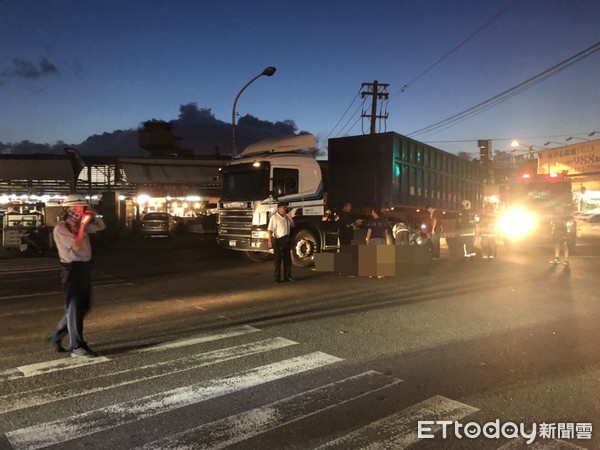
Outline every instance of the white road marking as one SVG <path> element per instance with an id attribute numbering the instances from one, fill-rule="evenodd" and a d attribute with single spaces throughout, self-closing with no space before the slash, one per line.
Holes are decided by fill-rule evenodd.
<path id="1" fill-rule="evenodd" d="M 294 345 L 298 343 L 282 338 L 273 338 L 190 356 L 185 358 L 181 358 L 118 371 L 96 376 L 93 388 L 78 389 L 76 385 L 77 381 L 67 383 L 67 391 L 58 392 L 56 385 L 34 390 L 0 397 L 0 414 L 8 412 L 37 406 L 90 394 L 101 392 L 116 388 L 199 368 L 278 349 Z M 151 374 L 115 383 L 111 382 L 111 377 L 130 372 L 141 372 L 146 370 Z"/>
<path id="2" fill-rule="evenodd" d="M 401 380 L 373 371 L 369 371 L 358 375 L 340 380 L 269 404 L 184 431 L 158 440 L 140 447 L 140 449 L 152 449 L 223 448 L 246 440 L 271 430 L 306 418 L 376 392 L 387 387 L 400 383 Z"/>
<path id="3" fill-rule="evenodd" d="M 260 331 L 259 329 L 251 326 L 245 325 L 241 326 L 229 328 L 222 332 L 203 335 L 196 338 L 160 344 L 138 350 L 141 352 L 146 352 L 159 351 L 183 347 L 227 338 L 237 336 L 243 335 Z"/>
<path id="4" fill-rule="evenodd" d="M 321 352 L 316 352 L 270 364 L 221 378 L 178 388 L 162 393 L 152 395 L 69 417 L 9 432 L 5 436 L 14 449 L 29 448 L 37 448 L 53 445 L 103 431 L 204 401 L 301 373 L 319 368 L 341 361 L 343 359 Z"/>
<path id="5" fill-rule="evenodd" d="M 417 434 L 417 421 L 422 420 L 458 420 L 479 410 L 468 405 L 440 396 L 435 396 L 406 408 L 399 412 L 369 424 L 355 431 L 327 443 L 318 448 L 322 449 L 337 448 L 343 449 L 352 448 L 385 449 L 393 449 L 398 450 L 405 449 L 419 441 Z M 440 427 L 432 427 L 434 433 L 439 431 Z"/>
<path id="6" fill-rule="evenodd" d="M 99 357 L 97 358 L 64 358 L 45 362 L 22 366 L 0 372 L 0 382 L 8 381 L 19 378 L 35 376 L 39 375 L 91 364 L 110 361 L 108 357 Z M 179 348 L 228 338 L 243 335 L 260 331 L 261 330 L 250 326 L 240 326 L 238 327 L 233 327 L 217 333 L 205 334 L 195 338 L 156 345 L 136 350 L 129 353 L 138 353 L 160 351 L 175 348 Z"/>

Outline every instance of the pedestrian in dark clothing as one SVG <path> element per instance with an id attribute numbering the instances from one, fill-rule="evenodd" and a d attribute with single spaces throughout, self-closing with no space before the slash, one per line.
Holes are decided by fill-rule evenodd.
<path id="1" fill-rule="evenodd" d="M 391 242 L 389 231 L 387 225 L 381 218 L 381 212 L 379 208 L 373 208 L 371 212 L 372 218 L 368 223 L 367 226 L 366 245 L 386 245 Z M 376 278 L 383 278 L 385 277 L 380 275 Z"/>
<path id="2" fill-rule="evenodd" d="M 379 208 L 373 208 L 371 213 L 372 219 L 368 222 L 367 226 L 366 245 L 386 245 L 390 239 L 389 238 L 389 234 L 387 226 L 381 219 L 381 213 Z"/>
<path id="3" fill-rule="evenodd" d="M 64 202 L 65 212 L 61 221 L 54 227 L 53 235 L 62 267 L 61 281 L 66 303 L 65 312 L 56 329 L 46 336 L 46 340 L 49 344 L 53 345 L 57 351 L 62 352 L 67 351 L 62 347 L 61 340 L 65 335 L 69 334 L 71 356 L 94 357 L 99 355 L 89 348 L 83 336 L 83 321 L 91 306 L 91 267 L 92 251 L 88 234 L 106 229 L 103 221 L 90 206 L 84 197 L 74 194 L 68 196 Z"/>
<path id="4" fill-rule="evenodd" d="M 352 241 L 354 234 L 354 221 L 351 212 L 352 206 L 350 202 L 345 202 L 339 215 L 339 228 L 338 233 L 340 245 L 350 245 Z"/>
<path id="5" fill-rule="evenodd" d="M 569 248 L 567 243 L 568 233 L 568 228 L 565 220 L 557 214 L 552 221 L 552 241 L 554 245 L 554 250 L 555 258 L 549 262 L 552 264 L 560 264 L 560 254 L 562 249 L 564 257 L 564 265 L 569 267 Z"/>
<path id="6" fill-rule="evenodd" d="M 291 275 L 291 229 L 294 225 L 293 219 L 287 208 L 287 203 L 281 202 L 277 206 L 277 211 L 271 217 L 269 221 L 268 228 L 269 235 L 268 242 L 268 246 L 273 249 L 275 258 L 274 265 L 274 272 L 275 282 L 285 282 L 294 281 Z M 283 261 L 284 276 L 282 281 L 281 277 L 281 265 Z"/>

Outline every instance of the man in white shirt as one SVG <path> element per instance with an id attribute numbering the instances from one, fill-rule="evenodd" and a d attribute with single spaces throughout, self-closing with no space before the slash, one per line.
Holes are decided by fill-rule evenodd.
<path id="1" fill-rule="evenodd" d="M 274 250 L 275 261 L 274 262 L 274 275 L 276 283 L 294 281 L 291 275 L 291 229 L 294 225 L 293 219 L 287 208 L 287 203 L 281 202 L 277 204 L 277 212 L 271 216 L 268 226 L 268 231 L 269 235 L 268 242 L 268 246 Z M 283 260 L 284 277 L 281 281 L 281 264 Z"/>
<path id="2" fill-rule="evenodd" d="M 62 267 L 61 281 L 66 303 L 65 312 L 56 329 L 46 336 L 46 341 L 55 347 L 56 351 L 62 352 L 67 351 L 62 347 L 61 340 L 65 335 L 69 334 L 71 356 L 94 357 L 98 354 L 90 349 L 83 337 L 83 321 L 91 305 L 91 267 L 92 251 L 88 234 L 106 229 L 102 219 L 91 207 L 85 198 L 80 195 L 72 194 L 63 202 L 65 210 L 62 220 L 54 227 L 53 234 Z"/>

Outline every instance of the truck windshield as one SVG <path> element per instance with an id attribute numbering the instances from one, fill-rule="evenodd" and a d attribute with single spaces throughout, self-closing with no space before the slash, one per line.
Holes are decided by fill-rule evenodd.
<path id="1" fill-rule="evenodd" d="M 258 167 L 254 167 L 252 163 L 229 166 L 222 169 L 223 183 L 221 197 L 221 201 L 250 200 L 261 200 L 269 197 L 269 173 L 270 171 L 269 164 L 264 162 Z"/>

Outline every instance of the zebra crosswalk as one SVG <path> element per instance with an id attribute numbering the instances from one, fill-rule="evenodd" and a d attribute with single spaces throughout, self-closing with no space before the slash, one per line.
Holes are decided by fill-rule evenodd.
<path id="1" fill-rule="evenodd" d="M 372 370 L 349 373 L 338 370 L 345 359 L 324 352 L 305 350 L 300 343 L 281 336 L 263 336 L 263 331 L 248 324 L 223 328 L 181 340 L 156 344 L 94 359 L 64 357 L 5 369 L 0 375 L 0 432 L 11 449 L 60 448 L 126 448 L 147 449 L 222 448 L 238 444 L 251 449 L 252 439 L 265 439 L 271 433 L 353 406 L 362 401 L 374 401 L 381 393 L 401 386 L 404 380 Z M 435 395 L 354 428 L 323 436 L 299 447 L 324 449 L 361 448 L 404 449 L 420 443 L 415 424 L 417 420 L 458 421 L 478 414 L 479 408 L 439 395 Z M 297 389 L 283 389 L 281 382 L 293 382 L 304 376 L 316 380 L 313 386 Z M 268 389 L 278 383 L 279 389 L 263 402 L 260 396 L 247 395 L 261 388 Z M 206 411 L 216 401 L 222 401 L 222 412 L 210 417 L 188 411 Z M 198 371 L 224 366 L 226 362 L 233 363 L 205 378 L 198 376 Z M 228 408 L 239 397 L 245 397 L 242 409 Z M 504 444 L 503 449 L 521 448 L 518 439 Z M 133 434 L 132 429 L 143 429 L 148 432 Z M 177 426 L 158 426 L 171 423 Z"/>

